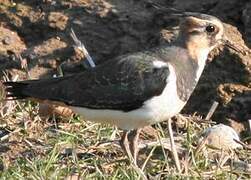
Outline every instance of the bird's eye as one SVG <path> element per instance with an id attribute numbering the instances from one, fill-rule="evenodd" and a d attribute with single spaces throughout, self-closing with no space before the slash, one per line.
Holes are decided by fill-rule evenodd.
<path id="1" fill-rule="evenodd" d="M 209 33 L 211 33 L 215 31 L 215 26 L 209 25 L 206 27 L 206 31 Z"/>

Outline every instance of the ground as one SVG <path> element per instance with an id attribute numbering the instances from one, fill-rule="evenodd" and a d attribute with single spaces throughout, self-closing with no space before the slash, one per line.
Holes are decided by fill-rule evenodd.
<path id="1" fill-rule="evenodd" d="M 171 16 L 168 10 L 164 12 L 154 8 L 147 1 L 139 0 L 118 1 L 112 0 L 28 0 L 0 0 L 0 66 L 2 79 L 18 80 L 50 77 L 59 74 L 59 68 L 65 75 L 85 70 L 80 63 L 81 59 L 74 50 L 70 33 L 71 27 L 75 31 L 78 38 L 82 41 L 97 64 L 101 64 L 105 61 L 122 54 L 148 49 L 162 44 L 169 43 L 177 31 L 178 19 Z M 114 127 L 86 122 L 81 119 L 76 115 L 70 117 L 61 113 L 48 117 L 48 105 L 39 105 L 34 102 L 8 102 L 1 105 L 0 135 L 2 144 L 0 144 L 2 177 L 19 179 L 27 177 L 31 179 L 72 177 L 105 178 L 121 178 L 133 179 L 138 176 L 136 171 L 129 164 L 119 146 L 112 144 L 105 146 L 99 146 L 99 143 L 120 139 L 120 131 Z M 168 151 L 158 147 L 148 148 L 141 152 L 141 162 L 147 162 L 143 169 L 149 178 L 165 177 L 172 175 L 182 176 L 213 177 L 218 178 L 244 176 L 248 177 L 246 173 L 214 168 L 216 164 L 201 156 L 194 157 L 196 143 L 204 129 L 216 122 L 230 125 L 238 132 L 244 142 L 248 144 L 250 140 L 250 130 L 247 122 L 251 117 L 251 55 L 243 55 L 222 47 L 211 53 L 208 64 L 198 85 L 182 114 L 190 115 L 186 122 L 181 125 L 175 120 L 176 134 L 183 138 L 179 143 L 188 151 L 186 155 L 180 155 L 185 169 L 183 174 L 175 174 L 175 168 Z M 185 11 L 197 11 L 217 16 L 224 22 L 227 36 L 237 45 L 251 47 L 251 2 L 234 0 L 225 1 L 221 0 L 191 0 L 187 1 L 175 0 L 166 1 L 158 0 L 162 7 L 170 7 Z M 214 101 L 220 102 L 218 106 L 209 123 L 198 117 L 205 117 Z M 158 136 L 163 138 L 167 137 L 166 122 L 156 126 Z M 243 159 L 250 163 L 250 152 L 245 150 L 238 154 L 239 159 Z M 194 158 L 193 161 L 187 160 L 188 156 Z M 187 170 L 186 162 L 192 167 Z"/>

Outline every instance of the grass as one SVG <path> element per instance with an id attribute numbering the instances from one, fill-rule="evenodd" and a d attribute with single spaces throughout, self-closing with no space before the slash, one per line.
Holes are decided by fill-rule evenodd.
<path id="1" fill-rule="evenodd" d="M 107 125 L 96 124 L 82 120 L 79 116 L 68 118 L 59 117 L 43 119 L 38 113 L 39 104 L 32 102 L 27 102 L 17 103 L 10 104 L 12 111 L 6 111 L 5 105 L 2 105 L 1 129 L 10 131 L 1 140 L 1 163 L 4 167 L 0 174 L 1 179 L 82 179 L 136 179 L 140 177 L 138 173 L 130 163 L 118 144 L 113 143 L 101 144 L 105 142 L 109 142 L 120 139 L 120 130 L 114 127 Z M 161 178 L 181 179 L 186 178 L 192 179 L 211 178 L 221 179 L 230 178 L 250 178 L 249 171 L 234 170 L 233 165 L 234 159 L 238 158 L 248 163 L 251 162 L 250 151 L 246 150 L 239 151 L 230 157 L 230 160 L 221 167 L 219 167 L 219 158 L 205 156 L 202 152 L 196 153 L 196 148 L 201 132 L 212 124 L 206 123 L 202 119 L 197 116 L 187 117 L 188 121 L 180 123 L 175 120 L 176 132 L 176 137 L 180 137 L 176 143 L 186 150 L 180 154 L 181 165 L 183 169 L 182 173 L 177 173 L 170 152 L 162 146 L 155 146 L 146 148 L 141 151 L 139 159 L 140 164 L 144 166 L 143 170 L 145 175 L 150 178 L 156 179 Z M 159 138 L 167 138 L 167 126 L 165 122 L 156 126 Z M 9 150 L 3 151 L 4 147 Z"/>

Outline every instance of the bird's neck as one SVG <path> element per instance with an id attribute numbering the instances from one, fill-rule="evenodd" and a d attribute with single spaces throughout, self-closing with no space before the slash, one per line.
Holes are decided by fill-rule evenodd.
<path id="1" fill-rule="evenodd" d="M 198 81 L 202 73 L 205 66 L 208 55 L 211 49 L 208 46 L 207 42 L 205 41 L 200 41 L 198 44 L 198 39 L 191 38 L 189 39 L 182 37 L 178 37 L 176 41 L 176 44 L 178 44 L 182 47 L 187 50 L 188 55 L 191 59 L 194 62 L 191 62 L 197 64 L 197 66 L 196 71 L 197 69 L 196 77 L 196 81 Z"/>
<path id="2" fill-rule="evenodd" d="M 200 48 L 193 46 L 190 44 L 185 45 L 180 47 L 180 43 L 175 44 L 174 42 L 174 45 L 170 48 L 166 48 L 166 51 L 172 51 L 168 53 L 167 52 L 166 57 L 167 57 L 169 62 L 174 66 L 176 72 L 177 80 L 177 88 L 179 97 L 184 101 L 187 101 L 194 89 L 202 73 L 205 66 L 209 50 L 204 48 Z M 165 52 L 165 49 L 164 51 L 161 52 Z"/>
<path id="3" fill-rule="evenodd" d="M 195 62 L 196 60 L 197 68 L 196 77 L 196 81 L 198 81 L 204 69 L 206 62 L 209 52 L 209 50 L 207 49 L 197 49 L 196 55 L 192 56 L 190 53 L 190 55 Z M 188 52 L 190 52 L 189 49 Z"/>

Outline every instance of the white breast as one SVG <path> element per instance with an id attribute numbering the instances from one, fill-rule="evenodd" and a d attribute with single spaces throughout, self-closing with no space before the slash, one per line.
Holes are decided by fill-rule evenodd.
<path id="1" fill-rule="evenodd" d="M 196 81 L 198 81 L 204 69 L 206 61 L 208 56 L 209 50 L 207 49 L 203 50 L 202 50 L 199 55 L 198 60 L 198 69 L 196 75 Z"/>
<path id="2" fill-rule="evenodd" d="M 145 102 L 143 106 L 139 109 L 128 112 L 125 112 L 117 110 L 103 110 L 91 109 L 79 107 L 72 107 L 73 110 L 83 116 L 87 120 L 115 125 L 123 129 L 134 129 L 148 125 L 163 121 L 177 114 L 182 109 L 186 102 L 181 101 L 177 95 L 176 82 L 176 77 L 174 69 L 171 64 L 168 64 L 170 71 L 170 73 L 168 77 L 167 84 L 161 95 L 152 98 Z"/>
<path id="3" fill-rule="evenodd" d="M 177 93 L 176 78 L 175 70 L 171 64 L 168 64 L 169 69 L 170 73 L 167 80 L 167 84 L 165 88 L 160 96 L 153 97 L 153 98 L 145 102 L 144 107 L 147 109 L 151 110 L 154 114 L 155 118 L 154 119 L 155 122 L 160 122 L 169 118 L 179 113 L 185 104 L 186 103 L 181 100 L 180 100 Z"/>

